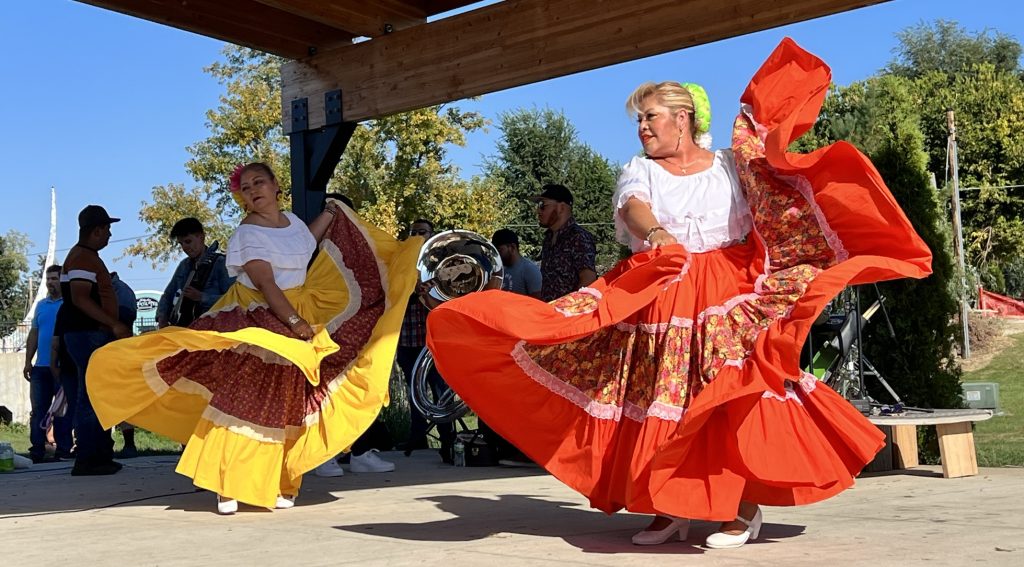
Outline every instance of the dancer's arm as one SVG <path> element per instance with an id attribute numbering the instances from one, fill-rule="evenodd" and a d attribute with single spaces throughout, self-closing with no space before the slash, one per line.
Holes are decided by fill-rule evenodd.
<path id="1" fill-rule="evenodd" d="M 310 339 L 314 333 L 308 322 L 301 318 L 274 280 L 272 265 L 265 260 L 250 260 L 244 264 L 243 268 L 257 289 L 263 294 L 272 313 L 288 326 L 302 339 Z"/>
<path id="2" fill-rule="evenodd" d="M 331 224 L 337 215 L 341 213 L 337 203 L 329 200 L 323 212 L 314 219 L 308 226 L 310 231 L 318 243 L 322 240 Z"/>
<path id="3" fill-rule="evenodd" d="M 660 228 L 660 224 L 648 205 L 639 199 L 630 198 L 620 207 L 619 212 L 631 234 L 639 239 L 648 241 L 652 248 L 656 248 L 677 243 L 677 241 L 667 230 Z"/>

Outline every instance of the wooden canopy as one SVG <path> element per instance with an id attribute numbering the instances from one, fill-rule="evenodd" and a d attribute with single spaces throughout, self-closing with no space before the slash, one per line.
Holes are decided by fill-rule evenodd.
<path id="1" fill-rule="evenodd" d="M 476 3 L 464 0 L 79 0 L 86 3 L 283 56 L 293 60 L 283 67 L 283 124 L 286 132 L 292 132 L 291 100 L 308 98 L 308 129 L 325 125 L 325 94 L 341 90 L 343 120 L 353 122 L 504 89 L 875 4 L 888 0 L 505 0 L 428 22 L 429 17 Z"/>

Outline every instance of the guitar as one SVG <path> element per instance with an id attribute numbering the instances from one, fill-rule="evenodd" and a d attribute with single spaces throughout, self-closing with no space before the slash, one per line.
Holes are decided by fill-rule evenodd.
<path id="1" fill-rule="evenodd" d="M 201 291 L 205 287 L 217 259 L 220 255 L 217 251 L 220 244 L 215 240 L 202 254 L 191 270 L 182 289 L 176 294 L 173 306 L 168 321 L 171 325 L 180 326 L 188 326 L 204 312 L 200 302 L 185 297 L 184 290 L 190 286 Z"/>

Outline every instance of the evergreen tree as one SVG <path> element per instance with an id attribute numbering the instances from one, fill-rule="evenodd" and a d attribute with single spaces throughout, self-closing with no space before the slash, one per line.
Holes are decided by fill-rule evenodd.
<path id="1" fill-rule="evenodd" d="M 960 335 L 960 327 L 952 322 L 958 312 L 957 278 L 950 250 L 950 231 L 938 194 L 932 187 L 927 171 L 923 135 L 913 109 L 915 101 L 905 82 L 892 78 L 883 78 L 872 82 L 866 101 L 873 110 L 873 130 L 887 134 L 879 138 L 870 157 L 915 229 L 933 253 L 932 274 L 923 280 L 904 279 L 878 284 L 897 336 L 891 338 L 885 323 L 874 320 L 864 330 L 865 353 L 896 391 L 912 406 L 951 408 L 960 406 L 960 371 L 955 361 L 953 349 Z M 887 399 L 887 395 L 876 385 L 872 384 L 872 394 L 878 399 Z M 871 293 L 864 293 L 862 300 L 873 300 Z"/>
<path id="2" fill-rule="evenodd" d="M 485 160 L 486 175 L 500 186 L 509 200 L 513 212 L 507 225 L 519 234 L 523 254 L 536 257 L 539 253 L 544 231 L 538 224 L 534 204 L 527 199 L 539 193 L 545 184 L 554 183 L 565 185 L 574 193 L 574 219 L 594 235 L 598 250 L 598 274 L 612 266 L 621 256 L 620 248 L 615 242 L 611 200 L 619 168 L 578 139 L 576 129 L 561 111 L 532 108 L 502 113 L 499 118 L 501 137 L 497 143 L 497 154 Z"/>

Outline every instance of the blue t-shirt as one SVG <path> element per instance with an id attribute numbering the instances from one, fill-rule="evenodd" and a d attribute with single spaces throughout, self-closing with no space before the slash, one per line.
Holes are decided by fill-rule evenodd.
<path id="1" fill-rule="evenodd" d="M 57 313 L 62 304 L 62 298 L 52 299 L 45 296 L 36 306 L 32 321 L 32 328 L 38 330 L 37 349 L 36 360 L 33 366 L 42 367 L 48 367 L 50 363 L 50 349 Z"/>
<path id="2" fill-rule="evenodd" d="M 502 289 L 525 295 L 535 294 L 541 292 L 542 284 L 542 280 L 541 271 L 535 263 L 524 257 L 520 257 L 513 266 L 508 265 L 504 266 L 504 277 L 502 283 Z"/>

